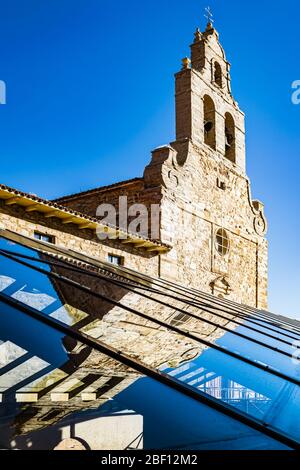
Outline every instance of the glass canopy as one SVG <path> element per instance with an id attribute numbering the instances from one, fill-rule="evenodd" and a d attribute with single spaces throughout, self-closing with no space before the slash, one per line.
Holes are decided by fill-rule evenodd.
<path id="1" fill-rule="evenodd" d="M 293 358 L 295 347 L 300 338 L 300 327 L 291 320 L 228 301 L 160 279 L 154 278 L 40 241 L 27 238 L 8 231 L 0 232 L 0 448 L 53 449 L 67 438 L 76 439 L 83 448 L 100 449 L 285 449 L 300 448 L 300 425 L 297 417 L 300 407 L 300 366 Z"/>

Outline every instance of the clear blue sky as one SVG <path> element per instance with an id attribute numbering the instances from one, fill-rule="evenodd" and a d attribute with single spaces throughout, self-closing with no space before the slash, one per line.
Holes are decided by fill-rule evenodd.
<path id="1" fill-rule="evenodd" d="M 149 161 L 151 149 L 174 140 L 174 91 L 173 74 L 180 69 L 181 58 L 188 55 L 195 27 L 205 27 L 204 8 L 210 0 L 126 0 L 111 1 L 99 0 L 0 0 L 0 80 L 7 82 L 7 105 L 0 107 L 0 134 L 1 182 L 17 188 L 51 198 L 141 175 L 144 167 Z M 246 114 L 247 134 L 247 170 L 252 182 L 252 196 L 265 202 L 269 224 L 270 260 L 270 309 L 300 318 L 299 217 L 300 173 L 300 107 L 291 104 L 291 83 L 300 78 L 300 36 L 299 29 L 300 3 L 295 0 L 283 2 L 264 1 L 212 0 L 210 4 L 215 14 L 215 25 L 232 66 L 233 94 Z"/>

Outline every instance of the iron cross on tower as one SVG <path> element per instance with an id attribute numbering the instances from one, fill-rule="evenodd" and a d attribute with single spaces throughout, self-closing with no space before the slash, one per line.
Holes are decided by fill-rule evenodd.
<path id="1" fill-rule="evenodd" d="M 214 22 L 213 15 L 211 11 L 210 6 L 206 7 L 205 10 L 206 14 L 204 15 L 207 20 L 209 25 L 210 23 L 212 26 Z"/>

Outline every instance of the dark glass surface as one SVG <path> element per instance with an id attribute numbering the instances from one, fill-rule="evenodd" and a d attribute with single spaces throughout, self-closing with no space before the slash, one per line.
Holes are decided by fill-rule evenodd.
<path id="1" fill-rule="evenodd" d="M 0 237 L 0 250 L 6 250 L 19 255 L 12 258 L 0 254 L 0 292 L 12 298 L 95 338 L 112 347 L 116 346 L 147 364 L 161 370 L 198 391 L 277 429 L 300 441 L 300 426 L 296 418 L 300 406 L 299 385 L 225 353 L 226 349 L 257 363 L 269 366 L 297 380 L 299 376 L 299 365 L 280 351 L 292 354 L 294 346 L 279 341 L 286 338 L 278 327 L 279 340 L 265 336 L 267 329 L 264 325 L 259 333 L 249 330 L 247 320 L 237 318 L 241 326 L 229 321 L 237 317 L 233 314 L 226 323 L 211 312 L 206 318 L 217 324 L 213 325 L 200 318 L 176 323 L 178 327 L 190 332 L 202 339 L 223 348 L 223 352 L 168 330 L 174 316 L 174 307 L 181 309 L 185 307 L 183 299 L 176 301 L 168 296 L 162 288 L 160 294 L 150 293 L 150 298 L 143 297 L 142 292 L 149 296 L 149 292 L 144 284 L 144 291 L 133 292 L 123 283 L 126 277 L 125 271 L 120 270 L 119 277 L 114 276 L 103 266 L 100 273 L 90 260 L 94 272 L 87 272 L 74 257 L 71 263 L 7 240 Z M 7 397 L 17 395 L 20 400 L 28 388 L 26 376 L 29 366 L 31 371 L 30 379 L 35 385 L 49 381 L 49 370 L 60 370 L 57 380 L 63 379 L 63 374 L 69 374 L 70 358 L 84 361 L 89 353 L 88 347 L 73 345 L 74 341 L 18 312 L 11 315 L 1 311 L 1 330 L 0 361 L 1 368 L 0 389 L 3 404 Z M 186 348 L 197 352 L 192 360 L 171 361 L 167 352 L 147 346 L 148 331 L 161 329 L 153 319 L 165 322 L 163 344 L 167 346 L 185 341 Z M 38 392 L 27 392 L 24 397 L 40 400 Z M 276 351 L 252 341 L 251 338 L 280 349 Z M 200 316 L 204 314 L 200 309 L 185 310 Z M 122 391 L 124 397 L 133 388 L 131 384 Z M 138 313 L 150 315 L 152 320 L 141 318 Z M 141 380 L 151 390 L 148 379 Z M 225 325 L 232 331 L 225 331 L 220 325 Z M 235 332 L 243 334 L 247 339 L 237 336 Z M 154 389 L 163 385 L 154 383 Z M 169 389 L 170 394 L 179 393 Z M 36 269 L 47 271 L 42 273 Z"/>
<path id="2" fill-rule="evenodd" d="M 30 318 L 25 314 L 0 302 L 0 354 L 1 376 L 0 431 L 0 449 L 53 449 L 65 439 L 71 437 L 88 449 L 118 448 L 183 449 L 283 449 L 287 447 L 257 431 L 215 410 L 138 373 L 100 353 Z"/>

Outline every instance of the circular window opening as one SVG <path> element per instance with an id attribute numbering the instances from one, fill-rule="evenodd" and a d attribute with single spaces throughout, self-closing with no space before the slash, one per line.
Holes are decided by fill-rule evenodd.
<path id="1" fill-rule="evenodd" d="M 216 247 L 219 254 L 223 256 L 227 255 L 229 251 L 230 245 L 229 238 L 225 230 L 223 229 L 219 229 L 216 233 Z"/>

